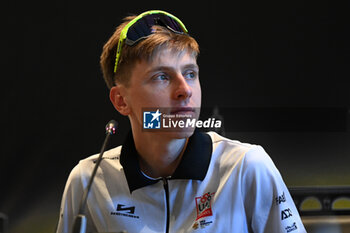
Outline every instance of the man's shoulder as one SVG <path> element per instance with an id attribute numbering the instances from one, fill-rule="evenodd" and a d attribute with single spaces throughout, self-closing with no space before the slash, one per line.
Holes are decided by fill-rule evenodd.
<path id="1" fill-rule="evenodd" d="M 104 152 L 103 156 L 103 160 L 107 160 L 105 161 L 112 160 L 116 160 L 120 158 L 120 155 L 122 146 L 119 146 L 108 150 Z M 91 162 L 95 163 L 99 156 L 99 153 L 92 155 L 85 158 L 79 161 L 79 164 L 84 164 L 91 163 Z"/>
<path id="2" fill-rule="evenodd" d="M 121 151 L 121 146 L 119 146 L 108 150 L 104 152 L 100 166 L 100 167 L 106 164 L 117 166 L 120 164 L 119 162 Z M 94 167 L 99 156 L 99 153 L 87 157 L 79 161 L 79 162 L 73 170 L 79 170 L 81 174 L 81 172 L 86 173 L 86 175 L 90 175 L 91 171 Z"/>
<path id="3" fill-rule="evenodd" d="M 216 161 L 219 161 L 220 165 L 226 167 L 237 168 L 241 173 L 243 180 L 247 183 L 253 183 L 258 180 L 263 184 L 273 184 L 272 180 L 279 180 L 280 174 L 278 170 L 270 157 L 267 153 L 262 146 L 254 144 L 244 143 L 236 140 L 232 140 L 221 136 L 214 132 L 207 133 L 212 137 L 213 143 L 213 151 L 216 157 Z"/>
<path id="4" fill-rule="evenodd" d="M 238 140 L 230 139 L 220 135 L 218 133 L 214 132 L 207 132 L 207 133 L 211 138 L 213 145 L 214 148 L 220 146 L 220 147 L 224 147 L 227 149 L 238 150 L 242 152 L 243 151 L 248 151 L 261 146 L 249 143 L 242 142 Z"/>
<path id="5" fill-rule="evenodd" d="M 258 166 L 262 164 L 268 163 L 268 164 L 272 162 L 269 156 L 261 145 L 254 144 L 242 142 L 224 137 L 214 132 L 208 132 L 207 134 L 211 137 L 213 145 L 213 152 L 217 151 L 224 156 L 233 157 L 235 162 L 239 160 L 246 165 L 250 165 L 248 166 L 254 165 Z"/>
<path id="6" fill-rule="evenodd" d="M 69 177 L 70 182 L 85 180 L 87 181 L 91 175 L 97 160 L 99 156 L 99 154 L 94 154 L 79 161 L 79 162 L 71 171 Z M 100 168 L 105 172 L 107 173 L 109 172 L 113 172 L 117 170 L 120 170 L 120 164 L 119 159 L 121 150 L 121 146 L 119 146 L 112 149 L 108 150 L 104 152 L 103 159 L 99 167 Z M 101 172 L 101 170 L 97 172 L 97 173 Z"/>

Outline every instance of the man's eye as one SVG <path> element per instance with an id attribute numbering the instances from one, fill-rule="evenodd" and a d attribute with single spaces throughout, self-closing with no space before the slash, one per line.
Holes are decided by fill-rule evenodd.
<path id="1" fill-rule="evenodd" d="M 168 77 L 164 74 L 158 74 L 160 75 L 155 75 L 153 78 L 153 80 L 157 80 L 156 81 L 158 80 L 161 81 L 168 80 Z"/>
<path id="2" fill-rule="evenodd" d="M 190 71 L 185 73 L 185 77 L 188 79 L 194 79 L 196 77 L 196 73 L 194 71 Z"/>

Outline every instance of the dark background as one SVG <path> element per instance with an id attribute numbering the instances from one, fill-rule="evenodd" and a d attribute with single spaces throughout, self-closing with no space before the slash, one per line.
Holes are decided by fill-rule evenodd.
<path id="1" fill-rule="evenodd" d="M 350 37 L 348 20 L 349 2 L 341 6 L 328 1 L 283 1 L 277 2 L 227 1 L 163 1 L 159 2 L 111 1 L 88 2 L 84 1 L 22 1 L 2 2 L 1 13 L 1 81 L 2 99 L 0 185 L 0 211 L 8 216 L 11 232 L 53 232 L 57 221 L 61 197 L 69 172 L 81 159 L 99 151 L 104 138 L 104 126 L 112 117 L 120 123 L 119 135 L 113 138 L 110 147 L 119 145 L 130 127 L 127 118 L 120 117 L 109 102 L 108 90 L 103 81 L 99 66 L 99 58 L 102 47 L 123 17 L 131 13 L 137 14 L 150 9 L 160 9 L 168 11 L 180 18 L 200 44 L 201 52 L 199 57 L 200 73 L 205 113 L 209 115 L 214 106 L 218 107 L 224 119 L 226 136 L 233 139 L 262 145 L 270 155 L 282 174 L 288 186 L 327 186 L 350 185 L 350 155 L 349 110 L 350 104 L 349 77 Z"/>

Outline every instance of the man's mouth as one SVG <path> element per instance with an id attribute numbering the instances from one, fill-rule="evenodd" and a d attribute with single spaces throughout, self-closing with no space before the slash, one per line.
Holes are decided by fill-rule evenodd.
<path id="1" fill-rule="evenodd" d="M 194 108 L 188 107 L 178 107 L 180 108 L 176 108 L 172 109 L 170 113 L 173 114 L 181 114 L 185 115 L 186 114 L 191 115 L 195 113 L 196 112 Z"/>

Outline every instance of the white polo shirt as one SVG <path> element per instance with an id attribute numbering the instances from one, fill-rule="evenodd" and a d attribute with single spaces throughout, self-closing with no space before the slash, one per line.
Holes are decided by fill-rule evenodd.
<path id="1" fill-rule="evenodd" d="M 239 142 L 222 137 L 214 132 L 202 133 L 196 131 L 189 141 L 181 162 L 172 176 L 165 179 L 153 179 L 144 175 L 140 170 L 138 162 L 138 156 L 131 133 L 123 145 L 106 152 L 98 170 L 88 198 L 86 212 L 88 227 L 88 232 L 118 232 L 124 230 L 130 233 L 165 232 L 178 233 L 187 232 L 202 233 L 206 232 L 223 233 L 231 232 L 238 233 L 252 232 L 259 233 L 289 233 L 306 232 L 289 192 L 273 162 L 262 147 Z M 67 182 L 63 196 L 57 233 L 70 232 L 75 217 L 78 213 L 83 191 L 87 185 L 98 155 L 94 155 L 83 160 L 73 169 Z"/>

